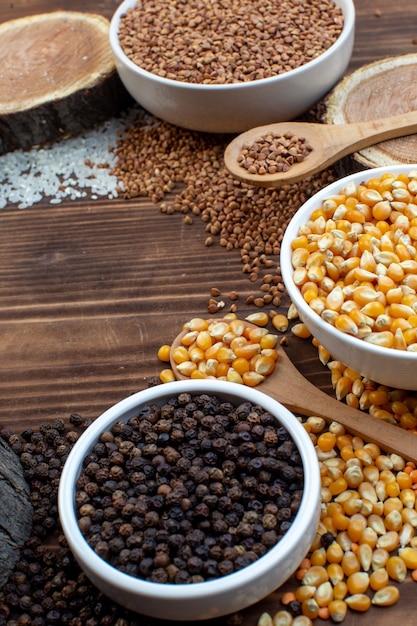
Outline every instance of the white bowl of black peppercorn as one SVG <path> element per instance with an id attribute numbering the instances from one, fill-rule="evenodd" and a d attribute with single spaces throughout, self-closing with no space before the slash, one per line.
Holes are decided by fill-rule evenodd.
<path id="1" fill-rule="evenodd" d="M 198 131 L 220 133 L 238 133 L 260 125 L 293 119 L 303 114 L 328 93 L 343 76 L 349 64 L 354 42 L 355 12 L 353 0 L 326 0 L 322 3 L 290 1 L 285 3 L 263 0 L 194 1 L 147 3 L 142 0 L 124 0 L 113 15 L 110 28 L 110 42 L 117 70 L 127 90 L 139 104 L 155 116 L 175 125 Z"/>
<path id="2" fill-rule="evenodd" d="M 215 618 L 242 610 L 264 598 L 290 578 L 310 548 L 317 531 L 320 503 L 320 478 L 317 457 L 309 436 L 299 420 L 283 406 L 262 392 L 242 385 L 216 380 L 186 380 L 159 385 L 134 394 L 110 408 L 91 424 L 76 443 L 65 464 L 60 481 L 58 501 L 61 524 L 70 548 L 81 567 L 96 587 L 117 603 L 138 613 L 165 620 L 192 621 Z"/>

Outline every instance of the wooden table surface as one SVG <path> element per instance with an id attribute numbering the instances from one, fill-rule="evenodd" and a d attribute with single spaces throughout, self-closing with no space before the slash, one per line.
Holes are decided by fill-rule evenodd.
<path id="1" fill-rule="evenodd" d="M 0 212 L 0 428 L 9 427 L 18 432 L 57 417 L 67 420 L 73 411 L 92 418 L 130 393 L 145 388 L 150 377 L 158 376 L 161 366 L 156 356 L 160 343 L 169 343 L 184 321 L 195 315 L 206 315 L 211 286 L 217 287 L 222 293 L 239 292 L 238 313 L 243 316 L 254 310 L 244 305 L 245 297 L 255 289 L 242 272 L 239 251 L 227 252 L 219 246 L 206 247 L 204 224 L 195 220 L 193 226 L 185 226 L 181 214 L 164 215 L 147 199 L 133 200 L 86 199 L 53 206 L 45 201 L 22 211 L 10 205 Z M 350 71 L 366 63 L 388 56 L 417 52 L 417 2 L 402 0 L 356 0 L 357 21 L 356 38 Z M 0 0 L 0 21 L 58 9 L 89 11 L 111 17 L 118 4 L 117 0 Z M 344 623 L 348 626 L 372 624 L 377 619 L 380 626 L 390 626 L 396 621 L 412 625 L 417 607 L 414 582 L 401 585 L 401 601 L 392 609 L 373 609 L 363 615 L 350 612 Z M 289 353 L 304 375 L 331 394 L 329 373 L 318 361 L 316 352 L 308 342 L 290 340 Z M 244 612 L 244 625 L 255 625 L 262 610 L 274 612 L 280 607 L 276 594 Z M 113 239 L 109 247 L 109 231 Z"/>

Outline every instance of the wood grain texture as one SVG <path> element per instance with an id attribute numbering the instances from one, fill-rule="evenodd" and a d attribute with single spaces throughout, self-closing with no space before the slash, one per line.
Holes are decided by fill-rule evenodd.
<path id="1" fill-rule="evenodd" d="M 253 286 L 242 272 L 239 251 L 228 252 L 216 244 L 208 248 L 204 244 L 206 233 L 202 222 L 195 220 L 192 226 L 184 225 L 181 215 L 164 216 L 150 201 L 87 200 L 52 206 L 47 201 L 21 212 L 13 206 L 2 209 L 0 218 L 0 426 L 20 431 L 57 417 L 67 420 L 73 411 L 93 419 L 111 405 L 132 392 L 146 387 L 149 378 L 158 375 L 161 367 L 156 355 L 159 344 L 170 342 L 186 319 L 206 313 L 211 286 L 216 286 L 226 296 L 233 289 L 239 293 L 238 311 L 241 316 L 254 311 L 244 305 L 246 296 L 253 292 Z M 415 52 L 417 3 L 403 0 L 392 1 L 356 0 L 357 20 L 356 42 L 350 70 L 385 56 Z M 110 18 L 119 3 L 115 0 L 5 0 L 0 3 L 0 21 L 57 9 L 97 12 Z M 344 623 L 348 626 L 391 626 L 396 620 L 411 626 L 415 621 L 415 583 L 406 583 L 401 586 L 401 601 L 391 609 L 372 609 L 364 615 L 350 612 Z M 286 351 L 305 376 L 317 386 L 331 395 L 330 374 L 318 361 L 316 351 L 308 342 L 290 338 Z M 255 626 L 262 611 L 276 612 L 281 590 L 243 613 L 243 626 Z M 293 580 L 285 588 L 294 588 Z"/>

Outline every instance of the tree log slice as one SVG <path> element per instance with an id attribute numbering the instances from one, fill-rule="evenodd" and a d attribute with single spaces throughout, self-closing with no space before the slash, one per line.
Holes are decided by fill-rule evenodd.
<path id="1" fill-rule="evenodd" d="M 29 496 L 29 489 L 24 477 L 23 469 L 18 458 L 6 442 L 0 437 L 0 590 L 5 583 L 16 562 L 19 557 L 20 549 L 30 535 L 32 527 L 32 517 L 33 511 Z"/>
<path id="2" fill-rule="evenodd" d="M 326 122 L 333 124 L 368 121 L 415 110 L 417 119 L 417 53 L 392 57 L 363 66 L 343 79 L 330 93 L 327 103 Z M 417 134 L 381 142 L 354 154 L 351 159 L 356 162 L 356 170 L 387 165 L 417 163 Z"/>
<path id="3" fill-rule="evenodd" d="M 109 21 L 100 15 L 78 12 L 59 11 L 12 20 L 0 25 L 0 154 L 17 149 L 27 149 L 35 145 L 54 140 L 62 136 L 87 130 L 117 114 L 130 103 L 131 99 L 121 82 L 116 70 L 109 42 Z"/>

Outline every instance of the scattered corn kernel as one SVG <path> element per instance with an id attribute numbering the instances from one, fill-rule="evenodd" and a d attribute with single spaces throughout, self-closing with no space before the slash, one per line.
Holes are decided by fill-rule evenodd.
<path id="1" fill-rule="evenodd" d="M 399 589 L 392 585 L 387 585 L 387 586 L 375 592 L 375 593 L 372 599 L 372 604 L 378 606 L 391 606 L 397 602 L 398 602 L 400 595 Z"/>
<path id="2" fill-rule="evenodd" d="M 235 316 L 209 322 L 200 318 L 195 318 L 184 324 L 180 344 L 173 348 L 167 345 L 161 346 L 158 352 L 159 359 L 168 362 L 172 358 L 180 375 L 187 378 L 201 378 L 214 377 L 254 387 L 258 385 L 274 371 L 279 356 L 277 351 L 278 337 L 270 332 L 264 327 L 270 318 L 264 311 L 248 316 L 246 321 L 240 320 Z M 173 370 L 167 369 L 160 373 L 161 382 L 170 382 L 176 379 Z"/>
<path id="3" fill-rule="evenodd" d="M 352 609 L 359 612 L 363 612 L 367 611 L 370 607 L 371 603 L 371 599 L 365 594 L 361 593 L 357 593 L 347 597 L 345 599 L 346 604 Z"/>

